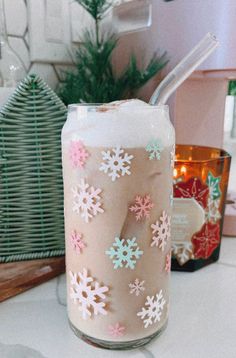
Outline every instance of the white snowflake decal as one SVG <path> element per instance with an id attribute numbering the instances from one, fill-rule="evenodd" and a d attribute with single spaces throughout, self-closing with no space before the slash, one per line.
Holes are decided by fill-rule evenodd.
<path id="1" fill-rule="evenodd" d="M 135 205 L 132 205 L 129 209 L 130 211 L 135 213 L 136 215 L 136 220 L 138 221 L 142 219 L 143 218 L 149 218 L 150 216 L 150 211 L 153 207 L 154 205 L 151 200 L 149 195 L 142 197 L 138 195 L 137 195 L 135 199 Z"/>
<path id="2" fill-rule="evenodd" d="M 170 162 L 171 168 L 174 168 L 175 158 L 175 146 L 174 144 L 170 153 Z"/>
<path id="3" fill-rule="evenodd" d="M 95 216 L 99 213 L 103 213 L 104 211 L 101 207 L 100 199 L 101 199 L 99 195 L 101 193 L 101 189 L 95 189 L 92 185 L 91 187 L 86 183 L 84 179 L 81 179 L 81 181 L 77 189 L 77 187 L 72 188 L 73 196 L 74 196 L 73 207 L 73 211 L 77 213 L 77 214 L 81 213 L 81 217 L 84 218 L 85 222 L 88 223 L 91 218 Z"/>
<path id="4" fill-rule="evenodd" d="M 152 324 L 160 321 L 163 309 L 166 302 L 163 296 L 162 290 L 160 290 L 160 292 L 156 294 L 157 295 L 151 297 L 147 296 L 145 304 L 146 308 L 144 306 L 141 311 L 136 314 L 143 320 L 144 326 L 146 329 L 149 325 L 153 325 Z"/>
<path id="5" fill-rule="evenodd" d="M 172 243 L 172 253 L 173 257 L 175 257 L 180 265 L 183 265 L 187 262 L 192 259 L 194 259 L 193 248 L 192 243 L 190 242 L 186 242 L 184 243 Z"/>
<path id="6" fill-rule="evenodd" d="M 170 197 L 169 198 L 170 202 L 170 206 L 173 207 L 174 202 L 173 191 L 173 187 L 172 185 L 170 192 Z"/>
<path id="7" fill-rule="evenodd" d="M 152 240 L 153 240 L 151 244 L 152 247 L 155 246 L 159 247 L 163 252 L 165 248 L 167 244 L 167 243 L 170 238 L 171 231 L 170 216 L 167 215 L 165 211 L 164 212 L 163 210 L 162 215 L 160 218 L 160 222 L 156 221 L 156 223 L 151 225 L 153 235 Z"/>
<path id="8" fill-rule="evenodd" d="M 114 269 L 121 268 L 125 265 L 125 269 L 126 268 L 134 269 L 136 262 L 140 257 L 143 253 L 139 248 L 136 242 L 136 238 L 128 239 L 127 240 L 116 237 L 112 247 L 108 250 L 105 253 L 109 256 L 112 261 L 114 265 Z"/>
<path id="9" fill-rule="evenodd" d="M 100 284 L 91 277 L 88 274 L 87 270 L 84 268 L 82 274 L 81 272 L 77 273 L 69 272 L 71 280 L 71 292 L 70 296 L 74 301 L 75 304 L 79 303 L 79 311 L 82 312 L 82 318 L 85 319 L 92 316 L 92 314 L 96 315 L 100 314 L 105 315 L 108 313 L 105 309 L 105 305 L 104 300 L 106 297 L 104 293 L 108 291 L 108 287 L 104 286 L 100 286 Z"/>
<path id="10" fill-rule="evenodd" d="M 102 154 L 104 162 L 100 166 L 99 170 L 105 172 L 103 173 L 108 173 L 108 176 L 111 177 L 111 180 L 114 181 L 122 176 L 131 174 L 130 169 L 131 160 L 133 159 L 133 155 L 129 155 L 129 154 L 124 152 L 124 151 L 121 147 L 117 147 L 112 149 L 113 155 L 109 149 L 107 152 L 103 151 Z"/>
<path id="11" fill-rule="evenodd" d="M 210 198 L 208 198 L 208 203 L 207 208 L 205 213 L 206 215 L 206 220 L 212 223 L 216 223 L 220 218 L 221 220 L 221 215 L 219 210 L 220 206 L 220 199 L 216 199 L 214 200 Z"/>
<path id="12" fill-rule="evenodd" d="M 130 294 L 134 294 L 133 293 L 137 296 L 139 296 L 145 289 L 144 285 L 145 281 L 140 281 L 139 279 L 135 279 L 135 281 L 134 282 L 129 284 L 130 292 Z"/>
<path id="13" fill-rule="evenodd" d="M 163 150 L 163 146 L 161 140 L 157 139 L 152 139 L 148 144 L 145 149 L 149 154 L 149 159 L 151 160 L 155 159 L 160 160 L 161 158 L 161 153 Z"/>

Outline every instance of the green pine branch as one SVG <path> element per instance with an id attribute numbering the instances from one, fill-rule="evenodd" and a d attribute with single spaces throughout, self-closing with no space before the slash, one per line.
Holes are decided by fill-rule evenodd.
<path id="1" fill-rule="evenodd" d="M 235 80 L 231 80 L 229 83 L 228 94 L 234 96 L 236 96 L 236 82 Z"/>
<path id="2" fill-rule="evenodd" d="M 137 91 L 160 71 L 164 68 L 168 60 L 165 52 L 160 56 L 154 54 L 146 67 L 142 69 L 138 68 L 136 57 L 132 55 L 128 65 L 119 77 L 115 74 L 112 64 L 112 54 L 118 43 L 118 39 L 116 35 L 110 34 L 101 34 L 100 29 L 100 22 L 103 17 L 111 6 L 111 2 L 106 0 L 75 0 L 81 5 L 91 14 L 95 21 L 95 30 L 85 30 L 83 37 L 83 42 L 78 49 L 76 55 L 76 59 L 75 70 L 65 72 L 65 80 L 59 90 L 59 95 L 65 104 L 84 102 L 91 103 L 106 103 L 116 100 L 134 97 Z"/>
<path id="3" fill-rule="evenodd" d="M 112 1 L 104 0 L 76 0 L 86 11 L 90 13 L 90 15 L 94 18 L 95 22 L 97 19 L 98 21 L 102 19 L 107 11 L 112 7 Z"/>

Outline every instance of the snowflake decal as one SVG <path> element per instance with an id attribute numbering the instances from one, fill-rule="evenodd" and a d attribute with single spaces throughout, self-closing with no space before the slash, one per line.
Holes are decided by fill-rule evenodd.
<path id="1" fill-rule="evenodd" d="M 211 255 L 215 249 L 219 246 L 220 242 L 220 227 L 218 223 L 214 225 L 210 223 L 205 223 L 202 228 L 198 233 L 194 234 L 192 238 L 192 242 L 194 247 L 194 254 L 195 258 L 202 258 L 206 259 L 211 256 Z"/>
<path id="2" fill-rule="evenodd" d="M 107 313 L 104 307 L 105 307 L 105 301 L 106 297 L 105 293 L 108 291 L 108 287 L 104 286 L 100 286 L 100 284 L 91 277 L 88 274 L 87 270 L 84 268 L 82 274 L 81 272 L 77 273 L 69 272 L 70 275 L 71 291 L 70 297 L 73 299 L 74 303 L 79 305 L 79 311 L 82 312 L 82 318 L 87 319 L 88 317 L 92 317 L 92 315 L 99 315 L 97 314 L 106 315 Z"/>
<path id="3" fill-rule="evenodd" d="M 171 269 L 171 252 L 170 252 L 166 255 L 165 270 L 167 273 L 170 273 Z"/>
<path id="4" fill-rule="evenodd" d="M 180 182 L 174 185 L 174 197 L 181 198 L 193 198 L 205 209 L 207 205 L 207 201 L 209 193 L 209 189 L 207 185 L 202 183 L 200 179 L 195 177 L 194 177 L 185 182 Z"/>
<path id="5" fill-rule="evenodd" d="M 169 239 L 170 239 L 171 230 L 171 226 L 170 222 L 171 218 L 167 215 L 165 211 L 163 211 L 159 222 L 157 220 L 156 223 L 151 225 L 153 235 L 152 240 L 151 247 L 155 246 L 159 247 L 163 252 L 165 248 Z"/>
<path id="6" fill-rule="evenodd" d="M 86 160 L 87 159 L 89 155 L 84 146 L 81 140 L 78 141 L 71 141 L 69 149 L 69 154 L 72 165 L 74 168 L 78 168 L 82 169 L 84 167 Z"/>
<path id="7" fill-rule="evenodd" d="M 99 194 L 101 193 L 101 189 L 95 189 L 92 185 L 91 187 L 86 183 L 84 179 L 81 179 L 81 181 L 77 189 L 77 187 L 73 188 L 72 190 L 74 198 L 73 205 L 73 211 L 77 213 L 77 214 L 81 213 L 81 217 L 84 218 L 85 222 L 88 223 L 91 218 L 95 216 L 99 213 L 103 213 L 104 211 L 101 207 L 100 198 Z"/>
<path id="8" fill-rule="evenodd" d="M 139 279 L 135 279 L 135 281 L 134 282 L 129 284 L 130 292 L 130 294 L 134 294 L 133 293 L 137 296 L 139 296 L 145 289 L 144 285 L 145 281 L 140 281 Z"/>
<path id="9" fill-rule="evenodd" d="M 182 243 L 172 243 L 172 253 L 173 257 L 177 259 L 178 263 L 182 266 L 183 265 L 187 262 L 192 259 L 194 259 L 193 248 L 193 246 L 191 242 L 186 242 Z"/>
<path id="10" fill-rule="evenodd" d="M 161 153 L 163 150 L 164 149 L 162 144 L 161 140 L 157 139 L 152 139 L 148 144 L 145 149 L 149 154 L 149 159 L 152 160 L 156 159 L 159 160 L 161 159 Z"/>
<path id="11" fill-rule="evenodd" d="M 209 188 L 209 194 L 211 199 L 218 199 L 221 195 L 221 193 L 219 185 L 221 180 L 221 177 L 214 177 L 212 173 L 209 171 L 206 182 Z"/>
<path id="12" fill-rule="evenodd" d="M 135 204 L 130 207 L 129 209 L 130 211 L 135 213 L 136 219 L 138 221 L 139 221 L 143 218 L 149 218 L 150 216 L 150 211 L 153 207 L 154 205 L 151 200 L 149 195 L 142 197 L 138 195 L 137 195 L 135 199 Z"/>
<path id="13" fill-rule="evenodd" d="M 171 188 L 170 196 L 169 200 L 170 198 L 170 206 L 173 207 L 174 201 L 173 192 L 173 188 Z"/>
<path id="14" fill-rule="evenodd" d="M 174 144 L 170 153 L 170 162 L 171 168 L 174 168 L 175 158 L 175 146 Z"/>
<path id="15" fill-rule="evenodd" d="M 78 233 L 75 230 L 70 236 L 70 241 L 73 249 L 75 250 L 77 254 L 79 254 L 83 251 L 81 250 L 86 247 L 86 246 L 82 239 L 82 235 Z"/>
<path id="16" fill-rule="evenodd" d="M 137 317 L 138 316 L 143 320 L 144 326 L 146 329 L 149 325 L 153 325 L 152 324 L 160 321 L 163 309 L 166 302 L 163 296 L 162 290 L 160 290 L 160 292 L 156 294 L 157 295 L 151 297 L 147 296 L 145 304 L 146 308 L 144 306 L 141 311 L 137 313 Z"/>
<path id="17" fill-rule="evenodd" d="M 136 238 L 128 239 L 127 240 L 116 237 L 112 247 L 108 250 L 105 253 L 109 256 L 112 261 L 114 265 L 114 269 L 125 267 L 126 268 L 134 269 L 137 261 L 143 253 L 139 248 L 136 242 Z"/>
<path id="18" fill-rule="evenodd" d="M 219 210 L 220 204 L 220 199 L 212 200 L 210 197 L 208 200 L 208 204 L 207 208 L 205 212 L 206 214 L 206 221 L 208 221 L 214 224 L 215 223 L 219 220 L 221 219 L 221 215 Z"/>
<path id="19" fill-rule="evenodd" d="M 104 162 L 100 166 L 99 170 L 102 171 L 107 174 L 108 172 L 108 176 L 111 177 L 111 180 L 114 181 L 122 176 L 131 174 L 130 169 L 131 160 L 133 159 L 133 155 L 130 155 L 124 152 L 124 151 L 121 147 L 117 147 L 112 149 L 113 155 L 109 149 L 107 152 L 103 151 L 102 154 Z"/>
<path id="20" fill-rule="evenodd" d="M 122 326 L 118 321 L 117 323 L 113 325 L 109 325 L 108 329 L 108 333 L 113 337 L 114 337 L 114 338 L 123 336 L 125 331 L 125 326 Z"/>

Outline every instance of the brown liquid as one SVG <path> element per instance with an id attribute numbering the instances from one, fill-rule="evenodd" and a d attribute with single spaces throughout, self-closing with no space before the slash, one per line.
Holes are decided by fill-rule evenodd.
<path id="1" fill-rule="evenodd" d="M 90 155 L 83 169 L 73 169 L 69 157 L 68 148 L 64 147 L 63 155 L 65 209 L 66 258 L 68 293 L 68 310 L 69 318 L 73 325 L 84 333 L 98 339 L 110 341 L 129 341 L 146 337 L 158 331 L 166 322 L 168 313 L 169 297 L 168 287 L 169 275 L 165 270 L 166 256 L 170 251 L 170 240 L 167 244 L 164 251 L 157 247 L 151 247 L 152 235 L 151 225 L 159 219 L 163 210 L 171 215 L 170 196 L 172 185 L 172 170 L 170 166 L 170 149 L 164 149 L 161 155 L 161 160 L 148 160 L 148 154 L 144 148 L 128 148 L 124 151 L 135 156 L 131 161 L 131 174 L 119 178 L 114 182 L 103 172 L 98 170 L 103 161 L 101 152 L 108 148 L 87 148 Z M 69 271 L 76 273 L 82 272 L 83 268 L 87 268 L 89 274 L 101 284 L 106 286 L 110 289 L 106 295 L 106 305 L 107 315 L 94 315 L 84 320 L 79 309 L 79 303 L 74 303 L 70 296 L 71 290 Z M 101 189 L 101 201 L 104 212 L 96 214 L 87 224 L 80 215 L 72 211 L 73 203 L 73 194 L 71 188 L 78 186 L 82 177 L 89 185 Z M 123 239 L 131 239 L 135 237 L 139 248 L 144 252 L 136 262 L 136 267 L 132 269 L 123 267 L 115 270 L 111 258 L 104 252 L 112 247 L 115 237 L 119 237 Z M 146 298 L 157 294 L 161 289 L 166 302 L 159 322 L 154 323 L 145 328 L 142 319 L 136 315 L 145 305 Z M 149 218 L 136 222 L 135 215 L 128 208 L 134 203 L 136 195 L 143 195 L 149 194 L 155 206 L 151 210 Z M 70 243 L 70 235 L 75 230 L 82 234 L 86 245 L 81 254 L 77 254 Z M 129 284 L 134 282 L 137 278 L 141 281 L 145 281 L 144 285 L 145 289 L 139 296 L 130 293 Z M 125 334 L 120 337 L 112 337 L 108 331 L 109 324 L 114 326 L 118 321 L 125 329 Z"/>

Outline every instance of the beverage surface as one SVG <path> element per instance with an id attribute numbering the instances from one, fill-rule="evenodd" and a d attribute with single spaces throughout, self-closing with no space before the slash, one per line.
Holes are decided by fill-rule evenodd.
<path id="1" fill-rule="evenodd" d="M 161 138 L 164 146 L 168 146 L 170 142 L 174 141 L 174 131 L 172 127 L 167 124 L 169 116 L 168 106 L 152 106 L 140 100 L 129 100 L 127 101 L 119 101 L 97 107 L 90 109 L 85 106 L 71 106 L 69 110 L 68 120 L 63 129 L 63 141 L 71 140 L 71 137 L 75 139 L 79 137 L 83 140 L 85 145 L 94 146 L 114 146 L 119 145 L 130 148 L 135 147 L 145 147 L 151 138 L 155 138 L 155 133 L 158 133 L 158 137 Z"/>

